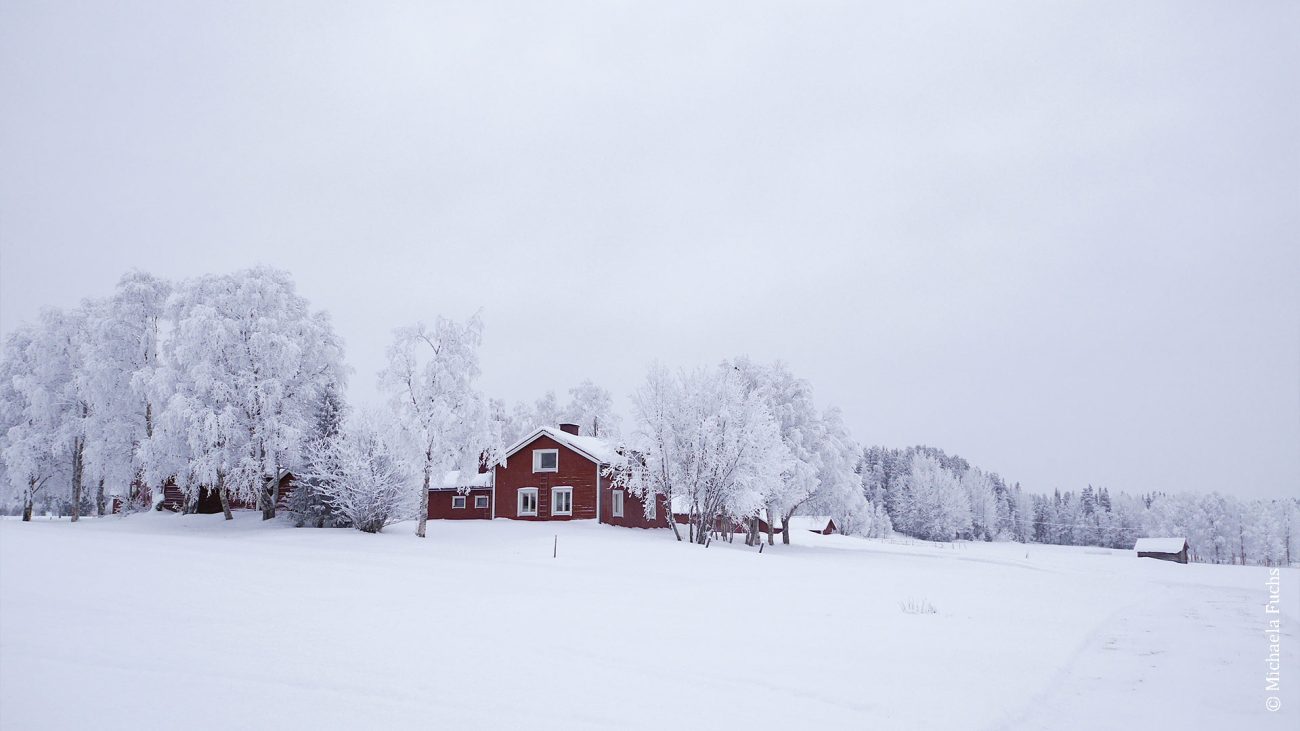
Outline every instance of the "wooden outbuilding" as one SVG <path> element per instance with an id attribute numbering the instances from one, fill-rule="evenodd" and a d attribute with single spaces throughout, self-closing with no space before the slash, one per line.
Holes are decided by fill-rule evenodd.
<path id="1" fill-rule="evenodd" d="M 267 477 L 266 488 L 273 489 L 277 497 L 276 504 L 278 509 L 285 509 L 292 493 L 298 482 L 298 477 L 290 470 L 284 469 L 274 478 Z M 162 501 L 156 506 L 157 510 L 180 512 L 184 510 L 184 494 L 173 478 L 164 483 Z M 215 488 L 204 486 L 199 488 L 198 498 L 194 505 L 194 512 L 198 514 L 215 514 L 223 513 L 219 494 Z M 230 499 L 230 508 L 234 510 L 257 509 L 257 500 L 248 501 L 232 495 Z M 274 481 L 279 483 L 273 487 L 270 483 Z"/>
<path id="2" fill-rule="evenodd" d="M 797 515 L 790 518 L 789 523 L 791 530 L 804 530 L 822 535 L 829 535 L 837 533 L 837 527 L 833 519 L 829 516 L 799 516 Z"/>
<path id="3" fill-rule="evenodd" d="M 1151 558 L 1185 564 L 1189 563 L 1189 553 L 1190 547 L 1185 537 L 1148 537 L 1138 539 L 1134 548 L 1139 558 Z"/>

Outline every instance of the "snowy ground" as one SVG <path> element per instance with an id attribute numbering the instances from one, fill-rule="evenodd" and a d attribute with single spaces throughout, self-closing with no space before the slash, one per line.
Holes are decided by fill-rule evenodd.
<path id="1" fill-rule="evenodd" d="M 216 516 L 147 515 L 81 522 L 0 520 L 0 724 L 1 728 L 501 728 L 662 728 L 685 722 L 704 728 L 995 729 L 1088 729 L 1126 727 L 1197 729 L 1297 728 L 1297 570 L 1283 570 L 1284 648 L 1281 693 L 1265 693 L 1267 568 L 1172 565 L 1105 550 L 998 544 L 937 545 L 801 535 L 798 546 L 755 553 L 741 545 L 701 548 L 672 542 L 670 533 L 578 524 L 556 526 L 508 522 L 433 522 L 423 542 L 402 525 L 376 537 L 352 531 L 296 529 L 246 513 L 229 525 Z M 908 599 L 929 601 L 938 613 L 910 615 L 899 608 Z M 1265 710 L 1269 695 L 1280 696 L 1281 711 Z"/>

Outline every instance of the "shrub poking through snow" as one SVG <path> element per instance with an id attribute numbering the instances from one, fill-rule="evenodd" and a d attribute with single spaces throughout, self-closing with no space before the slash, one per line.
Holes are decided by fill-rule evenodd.
<path id="1" fill-rule="evenodd" d="M 900 603 L 900 607 L 903 612 L 907 614 L 937 614 L 937 609 L 925 599 L 918 600 L 909 598 L 908 600 Z"/>
<path id="2" fill-rule="evenodd" d="M 389 524 L 410 518 L 414 508 L 411 488 L 413 480 L 409 467 L 402 459 L 390 436 L 391 430 L 383 427 L 377 418 L 364 416 L 337 438 L 319 444 L 317 453 L 312 455 L 311 462 L 320 471 L 310 476 L 326 503 L 352 525 L 363 532 L 376 533 Z"/>

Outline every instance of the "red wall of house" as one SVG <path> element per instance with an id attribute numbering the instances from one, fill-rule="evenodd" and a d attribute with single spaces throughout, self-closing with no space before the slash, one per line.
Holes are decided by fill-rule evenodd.
<path id="1" fill-rule="evenodd" d="M 491 488 L 472 488 L 468 493 L 464 493 L 466 500 L 466 508 L 453 508 L 453 497 L 463 494 L 455 490 L 430 490 L 429 495 L 427 518 L 432 519 L 491 519 Z M 475 508 L 475 496 L 488 496 L 488 508 Z"/>
<path id="2" fill-rule="evenodd" d="M 596 518 L 597 478 L 598 467 L 596 463 L 544 434 L 509 458 L 505 467 L 498 465 L 495 469 L 495 477 L 497 504 L 496 517 L 525 520 L 575 520 Z M 573 514 L 569 516 L 551 516 L 551 487 L 567 486 L 573 488 Z M 538 516 L 523 517 L 517 516 L 518 490 L 525 487 L 536 487 L 538 491 Z M 534 473 L 532 452 L 537 449 L 558 449 L 558 472 Z M 607 508 L 607 504 L 601 508 L 603 513 Z"/>
<path id="3" fill-rule="evenodd" d="M 654 519 L 645 518 L 644 501 L 624 491 L 624 514 L 622 518 L 613 516 L 613 495 L 614 489 L 608 478 L 603 478 L 601 490 L 602 496 L 602 511 L 601 522 L 624 527 L 643 528 L 668 528 L 668 502 L 662 495 L 658 496 L 657 512 Z"/>

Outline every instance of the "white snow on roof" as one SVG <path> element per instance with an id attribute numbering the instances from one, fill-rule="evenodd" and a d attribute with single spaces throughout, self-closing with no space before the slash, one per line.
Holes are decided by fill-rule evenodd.
<path id="1" fill-rule="evenodd" d="M 1133 550 L 1139 552 L 1172 553 L 1178 553 L 1182 551 L 1187 539 L 1183 537 L 1149 537 L 1138 539 Z"/>
<path id="2" fill-rule="evenodd" d="M 548 430 L 549 434 L 558 441 L 565 443 L 589 454 L 604 463 L 613 464 L 620 462 L 623 457 L 618 454 L 616 446 L 606 440 L 597 437 L 573 435 L 559 430 Z"/>
<path id="3" fill-rule="evenodd" d="M 791 529 L 814 531 L 820 532 L 826 529 L 827 525 L 832 519 L 828 516 L 801 516 L 797 515 L 791 517 L 790 522 Z"/>
<path id="4" fill-rule="evenodd" d="M 471 487 L 487 487 L 491 485 L 491 472 L 480 473 L 476 473 L 468 479 L 461 479 L 461 472 L 460 470 L 446 472 L 443 477 L 442 484 L 442 488 Z"/>
<path id="5" fill-rule="evenodd" d="M 613 465 L 622 464 L 624 457 L 618 453 L 616 445 L 604 439 L 588 436 L 579 436 L 567 433 L 556 427 L 543 427 L 534 431 L 507 451 L 507 457 L 511 456 L 540 436 L 544 435 L 579 452 L 600 463 Z"/>

